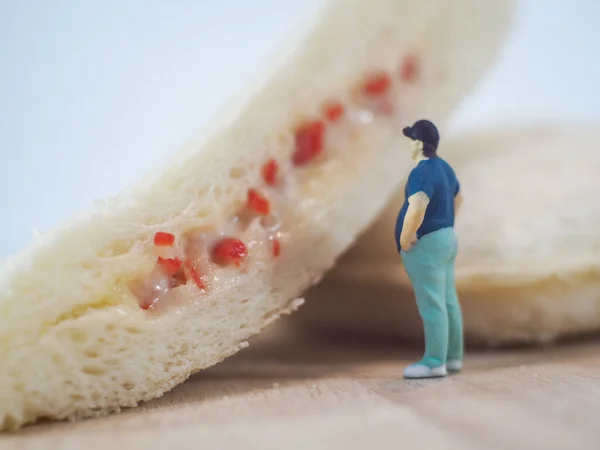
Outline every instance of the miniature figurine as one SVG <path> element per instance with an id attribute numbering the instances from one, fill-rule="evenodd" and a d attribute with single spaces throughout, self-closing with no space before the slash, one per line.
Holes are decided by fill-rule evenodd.
<path id="1" fill-rule="evenodd" d="M 434 124 L 427 120 L 418 120 L 413 126 L 404 128 L 402 133 L 411 140 L 412 158 L 416 164 L 409 175 L 405 190 L 405 200 L 397 218 L 395 236 L 398 250 L 414 290 L 418 309 L 424 325 L 425 349 L 423 358 L 418 362 L 405 368 L 404 378 L 426 378 L 446 376 L 448 372 L 460 372 L 463 362 L 463 333 L 462 316 L 455 285 L 455 263 L 458 247 L 454 226 L 455 218 L 462 200 L 460 186 L 454 171 L 448 163 L 437 155 L 439 133 Z"/>

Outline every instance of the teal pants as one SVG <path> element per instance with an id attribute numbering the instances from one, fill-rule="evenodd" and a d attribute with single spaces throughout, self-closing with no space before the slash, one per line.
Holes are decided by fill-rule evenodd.
<path id="1" fill-rule="evenodd" d="M 413 286 L 418 309 L 423 322 L 425 339 L 425 349 L 424 358 L 418 363 L 434 368 L 445 364 L 447 360 L 456 359 L 463 360 L 463 331 L 462 316 L 455 285 L 455 262 L 458 246 L 457 239 L 454 228 L 445 228 L 440 230 L 427 234 L 417 241 L 408 252 L 401 251 L 403 264 Z"/>

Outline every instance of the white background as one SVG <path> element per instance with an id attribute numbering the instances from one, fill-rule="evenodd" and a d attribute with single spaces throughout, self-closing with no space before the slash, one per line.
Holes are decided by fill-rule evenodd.
<path id="1" fill-rule="evenodd" d="M 2 209 L 0 259 L 31 242 L 33 227 L 43 232 L 92 207 L 94 200 L 114 195 L 152 167 L 168 162 L 169 155 L 185 143 L 227 98 L 243 85 L 247 76 L 259 70 L 265 58 L 277 48 L 286 31 L 314 9 L 319 0 L 161 0 L 0 0 L 0 204 Z M 520 0 L 514 27 L 501 55 L 485 79 L 458 110 L 451 125 L 453 131 L 502 122 L 548 121 L 600 123 L 600 0 Z"/>

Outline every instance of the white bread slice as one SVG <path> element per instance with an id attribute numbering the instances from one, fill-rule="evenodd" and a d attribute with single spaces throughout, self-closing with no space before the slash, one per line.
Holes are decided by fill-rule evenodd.
<path id="1" fill-rule="evenodd" d="M 489 346 L 551 343 L 561 337 L 594 332 L 600 330 L 600 189 L 600 153 L 598 149 L 600 135 L 596 130 L 551 126 L 533 126 L 526 128 L 511 128 L 473 132 L 444 143 L 439 151 L 454 167 L 460 179 L 465 200 L 455 224 L 459 239 L 456 280 L 464 317 L 465 337 L 472 344 Z M 393 226 L 404 197 L 401 193 L 390 205 L 378 221 L 339 262 L 335 270 L 316 290 L 298 318 L 304 327 L 357 333 L 363 336 L 383 335 L 422 340 L 422 327 L 410 285 L 394 245 Z"/>
<path id="2" fill-rule="evenodd" d="M 401 127 L 423 115 L 442 123 L 461 97 L 472 87 L 493 58 L 511 15 L 511 1 L 448 0 L 329 0 L 261 77 L 241 98 L 231 104 L 198 141 L 170 159 L 164 168 L 90 214 L 42 238 L 35 246 L 12 260 L 3 280 L 0 301 L 0 428 L 16 428 L 41 418 L 72 419 L 119 410 L 156 397 L 185 380 L 192 373 L 217 363 L 246 345 L 246 340 L 285 312 L 295 309 L 302 301 L 294 299 L 317 280 L 381 210 L 401 183 L 397 170 L 407 165 L 403 148 L 396 143 Z M 152 241 L 157 232 L 173 233 L 176 246 L 184 245 L 191 229 L 208 233 L 207 242 L 198 240 L 192 260 L 199 267 L 206 289 L 199 289 L 188 269 L 186 283 L 169 291 L 147 311 L 140 308 L 131 283 L 156 272 L 156 249 Z M 321 116 L 323 102 L 339 98 L 348 108 L 340 123 L 325 125 L 326 147 L 322 155 L 300 168 L 289 163 L 297 147 L 294 130 L 308 119 Z M 246 229 L 233 219 L 244 212 L 249 188 L 257 188 L 268 197 L 282 221 L 279 231 L 254 220 Z M 209 257 L 219 236 L 231 235 L 245 242 L 247 255 L 240 267 L 212 265 Z M 369 103 L 359 91 L 373 71 L 387 71 L 393 80 L 390 95 Z M 275 158 L 284 174 L 283 186 L 267 187 L 261 177 L 262 166 L 270 158 Z M 364 108 L 394 106 L 394 115 L 368 115 Z M 274 258 L 271 238 L 278 236 L 282 254 Z M 154 281 L 163 288 L 174 280 L 162 276 Z M 316 143 L 312 134 L 299 145 Z M 181 246 L 176 254 L 162 256 L 183 257 Z"/>

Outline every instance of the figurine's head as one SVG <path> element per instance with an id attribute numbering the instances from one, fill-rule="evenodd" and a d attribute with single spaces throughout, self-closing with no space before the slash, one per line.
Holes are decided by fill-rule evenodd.
<path id="1" fill-rule="evenodd" d="M 411 126 L 403 128 L 403 134 L 411 140 L 412 154 L 412 158 L 416 159 L 421 155 L 427 158 L 431 158 L 437 156 L 437 149 L 439 142 L 439 134 L 435 125 L 431 122 L 427 120 L 419 120 Z"/>

